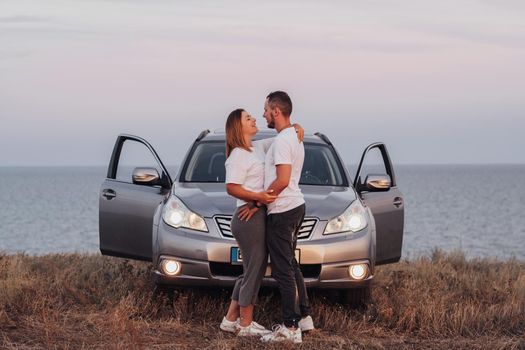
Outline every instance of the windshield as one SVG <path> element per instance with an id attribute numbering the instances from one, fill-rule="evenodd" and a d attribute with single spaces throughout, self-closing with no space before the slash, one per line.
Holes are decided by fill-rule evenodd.
<path id="1" fill-rule="evenodd" d="M 186 162 L 180 178 L 182 182 L 209 182 L 220 183 L 225 181 L 225 143 L 218 141 L 199 142 L 193 149 Z M 331 148 L 326 145 L 313 143 L 305 143 L 305 158 L 300 181 L 300 185 L 344 186 L 341 164 Z"/>

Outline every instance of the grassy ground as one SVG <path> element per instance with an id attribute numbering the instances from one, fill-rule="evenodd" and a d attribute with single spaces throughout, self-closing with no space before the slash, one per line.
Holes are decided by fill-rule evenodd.
<path id="1" fill-rule="evenodd" d="M 313 317 L 319 329 L 306 335 L 301 345 L 263 345 L 256 339 L 242 339 L 218 331 L 218 325 L 227 308 L 230 290 L 185 290 L 171 295 L 154 293 L 149 264 L 93 255 L 63 254 L 38 257 L 0 254 L 0 349 L 74 349 L 93 348 L 116 349 L 229 349 L 237 348 L 369 349 L 525 349 L 525 261 L 466 260 L 461 253 L 446 254 L 436 251 L 429 256 L 378 268 L 371 301 L 365 309 L 353 310 L 332 301 L 323 293 L 312 293 Z M 279 299 L 274 290 L 265 290 L 262 294 L 256 318 L 262 324 L 268 326 L 278 321 Z"/>

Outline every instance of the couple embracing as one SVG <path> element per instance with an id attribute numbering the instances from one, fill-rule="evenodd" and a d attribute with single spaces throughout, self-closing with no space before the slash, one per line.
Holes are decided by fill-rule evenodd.
<path id="1" fill-rule="evenodd" d="M 264 107 L 264 116 L 269 128 L 275 128 L 279 134 L 274 138 L 259 140 L 252 140 L 258 131 L 255 119 L 243 109 L 234 110 L 228 117 L 226 124 L 226 180 L 227 192 L 237 199 L 237 208 L 231 221 L 231 230 L 242 252 L 243 260 L 243 273 L 236 282 L 227 315 L 223 319 L 219 327 L 224 331 L 236 333 L 240 336 L 260 336 L 262 341 L 273 342 L 283 341 L 302 342 L 302 331 L 308 331 L 314 328 L 311 316 L 305 283 L 295 256 L 298 231 L 305 216 L 305 203 L 299 184 L 304 159 L 303 130 L 298 124 L 291 125 L 292 102 L 288 94 L 282 91 L 275 91 L 267 96 Z M 282 317 L 283 323 L 274 327 L 271 331 L 253 321 L 253 312 L 259 289 L 267 268 L 268 252 L 270 256 L 272 276 L 277 282 L 281 297 Z"/>

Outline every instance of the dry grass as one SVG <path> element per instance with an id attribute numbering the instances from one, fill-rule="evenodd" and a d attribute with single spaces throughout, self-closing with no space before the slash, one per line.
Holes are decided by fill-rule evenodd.
<path id="1" fill-rule="evenodd" d="M 331 301 L 323 293 L 312 293 L 313 316 L 319 329 L 305 336 L 302 345 L 265 346 L 255 339 L 241 339 L 218 331 L 218 324 L 226 311 L 230 290 L 188 290 L 167 294 L 157 294 L 151 279 L 149 264 L 93 255 L 63 254 L 38 257 L 0 254 L 0 349 L 74 349 L 93 348 L 116 349 L 202 349 L 265 348 L 338 349 L 432 349 L 436 348 L 459 349 L 525 349 L 525 263 L 520 261 L 468 260 L 460 253 L 446 254 L 436 251 L 429 256 L 378 268 L 372 292 L 372 300 L 366 309 L 353 310 Z M 262 294 L 256 319 L 266 326 L 278 321 L 278 296 L 274 290 L 265 290 Z"/>

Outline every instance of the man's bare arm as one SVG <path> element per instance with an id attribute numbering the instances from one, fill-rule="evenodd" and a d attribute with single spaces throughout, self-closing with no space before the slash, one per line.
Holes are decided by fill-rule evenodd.
<path id="1" fill-rule="evenodd" d="M 291 178 L 292 168 L 292 164 L 280 164 L 276 166 L 276 172 L 277 176 L 275 180 L 271 183 L 267 190 L 268 191 L 273 190 L 272 194 L 278 196 L 289 184 Z"/>

